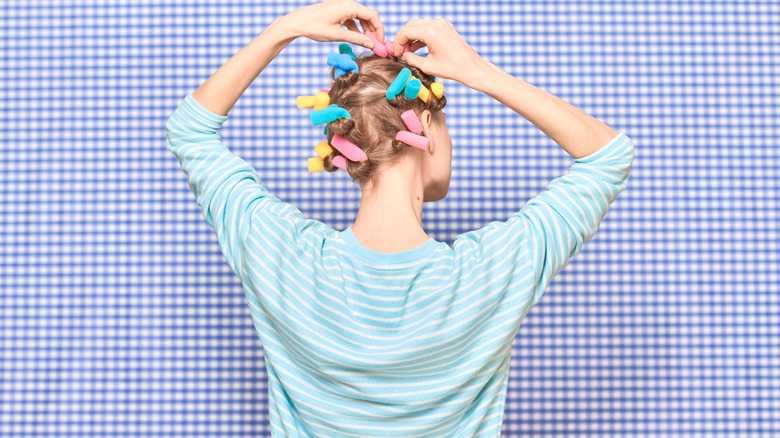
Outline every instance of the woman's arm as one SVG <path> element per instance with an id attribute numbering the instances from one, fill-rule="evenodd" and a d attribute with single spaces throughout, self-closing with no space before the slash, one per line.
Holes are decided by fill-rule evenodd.
<path id="1" fill-rule="evenodd" d="M 576 159 L 591 154 L 618 135 L 615 130 L 563 100 L 508 74 L 482 57 L 463 38 L 449 21 L 442 18 L 424 20 L 416 19 L 410 20 L 396 33 L 393 43 L 394 53 L 410 64 L 432 75 L 456 80 L 473 89 L 486 93 L 524 117 L 550 137 Z M 427 45 L 429 49 L 428 56 L 422 57 L 411 52 L 403 53 L 402 48 L 406 43 L 411 43 L 412 50 Z"/>
<path id="2" fill-rule="evenodd" d="M 361 45 L 369 48 L 373 47 L 373 41 L 358 30 L 354 19 L 358 19 L 364 31 L 374 31 L 380 41 L 384 41 L 384 29 L 377 11 L 362 5 L 352 0 L 328 0 L 323 2 L 303 7 L 276 19 L 257 37 L 232 57 L 196 90 L 192 93 L 194 98 L 207 109 L 218 115 L 226 115 L 248 87 L 274 58 L 290 43 L 300 36 L 321 42 L 330 42 L 341 41 Z"/>
<path id="3" fill-rule="evenodd" d="M 196 90 L 192 93 L 194 98 L 207 109 L 218 115 L 227 115 L 230 110 L 248 87 L 274 58 L 290 43 L 297 38 L 283 19 L 283 16 L 275 20 L 259 35 L 231 58 L 215 72 Z"/>
<path id="4" fill-rule="evenodd" d="M 475 73 L 465 85 L 487 94 L 512 109 L 532 123 L 558 144 L 575 159 L 584 157 L 598 150 L 618 134 L 614 129 L 588 114 L 563 100 L 518 78 L 513 77 L 483 57 L 480 62 L 476 64 Z"/>
<path id="5" fill-rule="evenodd" d="M 551 181 L 545 189 L 527 202 L 525 206 L 503 222 L 495 221 L 479 229 L 457 236 L 454 248 L 457 257 L 470 267 L 469 275 L 482 275 L 494 285 L 503 283 L 507 291 L 505 299 L 523 301 L 525 310 L 537 302 L 555 274 L 565 267 L 568 261 L 581 250 L 585 242 L 593 238 L 610 207 L 627 185 L 634 154 L 633 142 L 625 133 L 616 131 L 598 120 L 560 99 L 509 75 L 479 55 L 458 33 L 450 22 L 442 18 L 431 20 L 411 20 L 395 34 L 393 43 L 394 53 L 412 65 L 438 77 L 453 79 L 469 87 L 488 94 L 526 118 L 565 149 L 575 159 L 568 173 Z M 410 52 L 402 53 L 402 46 L 412 42 L 412 50 L 427 44 L 429 52 L 425 58 Z"/>
<path id="6" fill-rule="evenodd" d="M 167 147 L 178 159 L 207 222 L 216 232 L 220 245 L 230 266 L 239 277 L 244 277 L 245 243 L 251 230 L 283 236 L 296 240 L 299 232 L 318 232 L 326 227 L 320 222 L 306 218 L 297 208 L 269 193 L 257 172 L 248 162 L 227 148 L 218 131 L 228 118 L 229 111 L 249 85 L 280 51 L 298 36 L 303 36 L 319 41 L 342 41 L 360 44 L 371 39 L 358 31 L 352 19 L 358 17 L 364 28 L 383 36 L 377 12 L 349 0 L 328 0 L 324 2 L 301 8 L 277 19 L 260 35 L 229 60 L 195 91 L 187 94 L 173 113 L 169 116 L 166 126 Z"/>

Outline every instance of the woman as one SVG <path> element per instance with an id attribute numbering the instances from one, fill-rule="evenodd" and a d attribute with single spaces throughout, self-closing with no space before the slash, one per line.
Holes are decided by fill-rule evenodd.
<path id="1" fill-rule="evenodd" d="M 213 227 L 227 261 L 244 286 L 252 318 L 264 348 L 269 381 L 270 420 L 272 436 L 404 436 L 500 436 L 512 344 L 521 321 L 553 278 L 596 232 L 611 204 L 626 186 L 634 152 L 632 140 L 560 99 L 506 73 L 477 54 L 446 20 L 410 20 L 394 37 L 391 54 L 354 57 L 357 68 L 335 77 L 328 94 L 329 101 L 352 115 L 326 123 L 329 144 L 338 134 L 360 148 L 367 159 L 341 161 L 363 191 L 359 212 L 353 226 L 339 232 L 316 220 L 305 218 L 300 210 L 269 193 L 254 168 L 223 145 L 217 132 L 240 95 L 285 46 L 301 35 L 319 42 L 347 42 L 378 51 L 368 33 L 373 32 L 380 44 L 386 40 L 378 12 L 350 0 L 330 0 L 301 8 L 279 18 L 183 100 L 166 124 L 169 149 L 177 156 L 209 226 Z M 449 187 L 452 145 L 443 111 L 446 97 L 430 95 L 426 101 L 386 93 L 405 67 L 429 89 L 438 75 L 490 95 L 533 123 L 575 159 L 567 174 L 558 178 L 504 222 L 497 221 L 457 236 L 452 247 L 428 237 L 422 227 L 422 202 L 443 199 Z M 419 122 L 426 147 L 409 147 L 392 135 L 406 127 L 401 115 L 410 110 Z M 329 172 L 342 152 L 330 147 L 322 163 Z M 411 52 L 427 45 L 426 58 Z"/>

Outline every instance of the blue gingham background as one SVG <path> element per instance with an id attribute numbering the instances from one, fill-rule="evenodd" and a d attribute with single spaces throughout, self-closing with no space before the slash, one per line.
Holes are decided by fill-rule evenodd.
<path id="1" fill-rule="evenodd" d="M 502 436 L 709 437 L 780 437 L 780 295 L 779 264 L 780 5 L 773 1 L 715 2 L 433 1 L 363 3 L 379 10 L 390 37 L 410 18 L 447 17 L 481 54 L 511 73 L 570 102 L 632 137 L 637 149 L 628 187 L 614 204 L 593 241 L 556 278 L 522 325 L 515 343 Z M 252 324 L 239 279 L 233 276 L 199 210 L 175 157 L 166 149 L 164 122 L 181 100 L 277 17 L 309 2 L 216 1 L 140 2 L 4 1 L 2 7 L 0 202 L 2 253 L 0 316 L 0 436 L 268 436 L 267 386 L 262 347 Z M 300 38 L 285 49 L 247 90 L 220 131 L 228 147 L 255 165 L 271 192 L 338 230 L 351 225 L 359 204 L 359 190 L 343 172 L 309 174 L 305 163 L 323 134 L 294 103 L 296 95 L 312 93 L 328 83 L 326 53 L 337 47 Z M 437 239 L 451 243 L 457 234 L 506 218 L 568 168 L 572 158 L 530 123 L 491 98 L 444 79 L 454 151 L 453 180 L 448 198 L 425 207 L 424 226 Z"/>

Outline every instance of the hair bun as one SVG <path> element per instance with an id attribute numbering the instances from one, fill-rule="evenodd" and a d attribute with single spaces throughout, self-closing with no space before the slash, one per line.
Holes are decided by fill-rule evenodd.
<path id="1" fill-rule="evenodd" d="M 360 75 L 349 69 L 345 74 L 340 75 L 339 77 L 335 77 L 335 74 L 337 67 L 333 67 L 331 70 L 331 78 L 334 83 L 334 88 L 337 84 L 342 87 L 350 87 L 356 83 Z"/>
<path id="2" fill-rule="evenodd" d="M 344 137 L 348 137 L 351 130 L 355 128 L 356 124 L 355 119 L 351 118 L 340 118 L 333 121 L 328 124 L 328 133 L 329 143 L 333 136 L 334 135 L 338 134 Z"/>

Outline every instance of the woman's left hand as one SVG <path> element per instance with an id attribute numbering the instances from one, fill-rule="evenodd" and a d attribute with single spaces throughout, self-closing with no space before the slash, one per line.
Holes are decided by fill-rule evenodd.
<path id="1" fill-rule="evenodd" d="M 329 42 L 342 41 L 370 48 L 373 48 L 373 40 L 359 30 L 355 21 L 356 17 L 360 22 L 363 32 L 373 31 L 380 42 L 384 42 L 384 29 L 377 10 L 365 6 L 353 0 L 327 0 L 322 2 L 302 7 L 280 18 L 298 36 L 304 36 L 318 42 Z"/>

